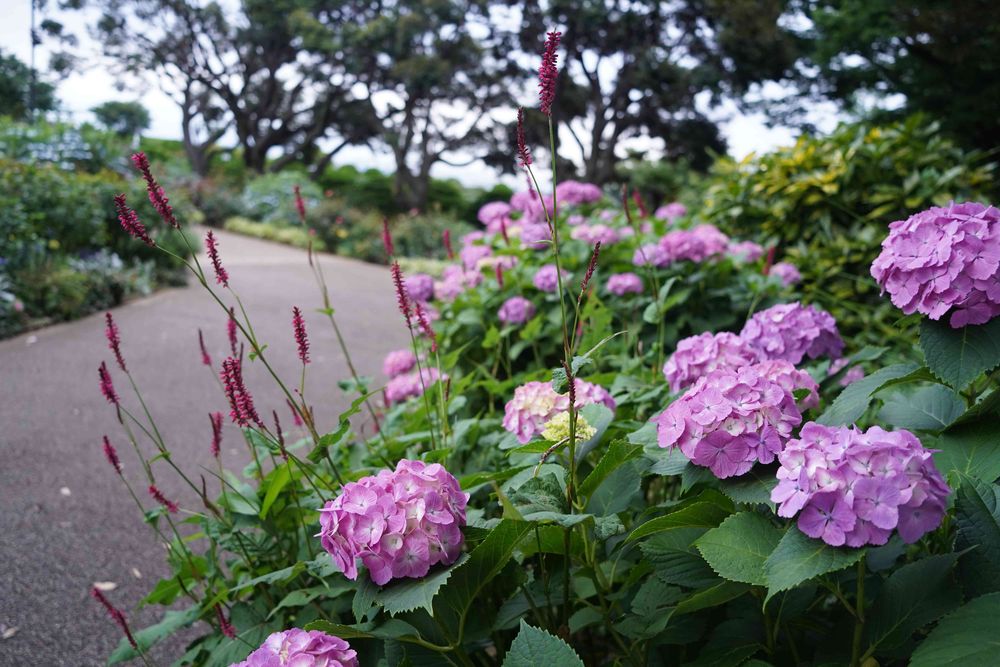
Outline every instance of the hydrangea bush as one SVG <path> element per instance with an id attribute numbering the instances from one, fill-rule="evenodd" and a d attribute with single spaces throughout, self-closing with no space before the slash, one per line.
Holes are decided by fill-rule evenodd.
<path id="1" fill-rule="evenodd" d="M 95 594 L 124 636 L 110 663 L 136 658 L 151 665 L 151 646 L 182 628 L 193 638 L 177 664 L 210 665 L 812 665 L 991 664 L 994 616 L 1000 612 L 1000 485 L 999 318 L 959 327 L 928 317 L 911 349 L 859 347 L 772 262 L 773 253 L 687 219 L 687 211 L 670 204 L 647 216 L 644 204 L 578 182 L 541 190 L 520 114 L 517 159 L 533 188 L 480 210 L 482 230 L 445 247 L 454 262 L 434 277 L 405 276 L 388 229 L 382 238 L 391 266 L 384 288 L 399 304 L 398 325 L 411 333 L 412 349 L 390 352 L 381 369 L 357 368 L 336 324 L 336 295 L 310 255 L 323 308 L 313 313 L 290 307 L 289 340 L 294 341 L 301 372 L 287 380 L 274 371 L 272 347 L 257 338 L 217 239 L 208 242 L 209 259 L 187 262 L 193 276 L 219 304 L 221 326 L 201 331 L 190 361 L 222 379 L 218 405 L 210 408 L 205 441 L 220 467 L 210 478 L 176 460 L 138 395 L 129 335 L 107 316 L 108 358 L 99 363 L 99 389 L 125 429 L 97 439 L 112 473 L 121 477 L 166 551 L 171 571 L 142 602 L 167 607 L 161 623 L 133 632 L 128 615 L 98 590 Z M 893 240 L 905 225 L 886 226 L 888 259 L 872 269 L 893 297 L 898 288 L 975 298 L 949 301 L 952 315 L 979 308 L 990 295 L 990 208 L 955 205 L 947 219 L 925 271 L 911 237 Z M 351 405 L 328 433 L 316 424 L 333 397 L 310 394 L 312 327 L 331 326 L 350 371 L 342 386 Z M 548 35 L 540 73 L 542 114 L 553 125 L 559 34 Z M 138 158 L 154 208 L 175 233 L 181 227 L 147 162 Z M 275 382 L 285 398 L 278 406 L 254 402 L 255 377 Z M 157 481 L 177 474 L 190 489 L 183 498 L 166 497 Z M 247 453 L 236 459 L 220 444 L 239 437 Z M 122 223 L 134 237 L 137 221 L 125 208 Z M 982 245 L 976 250 L 965 225 L 975 226 Z"/>

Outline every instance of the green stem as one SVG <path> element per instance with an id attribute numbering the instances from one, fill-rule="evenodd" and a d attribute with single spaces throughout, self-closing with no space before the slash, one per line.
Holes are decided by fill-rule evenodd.
<path id="1" fill-rule="evenodd" d="M 852 642 L 852 650 L 851 667 L 859 667 L 861 660 L 861 647 L 863 639 L 865 620 L 865 592 L 864 585 L 866 570 L 865 558 L 863 555 L 858 563 L 857 572 L 857 578 L 855 624 Z"/>

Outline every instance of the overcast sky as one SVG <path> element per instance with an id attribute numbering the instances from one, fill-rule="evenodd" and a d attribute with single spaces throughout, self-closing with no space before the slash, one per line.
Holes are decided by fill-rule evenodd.
<path id="1" fill-rule="evenodd" d="M 91 59 L 87 67 L 60 83 L 57 93 L 64 109 L 73 121 L 92 121 L 89 109 L 103 102 L 111 100 L 140 100 L 150 112 L 152 123 L 146 135 L 161 138 L 180 138 L 180 114 L 173 102 L 151 85 L 145 88 L 120 91 L 115 87 L 115 79 L 100 65 L 97 45 L 87 38 L 82 15 L 76 13 L 62 16 L 70 31 L 81 37 L 80 52 Z M 775 147 L 789 144 L 794 140 L 795 131 L 784 127 L 768 128 L 761 114 L 745 115 L 730 107 L 714 111 L 712 116 L 719 119 L 722 132 L 728 142 L 730 154 L 740 158 L 751 152 L 763 152 Z M 0 0 L 0 47 L 27 62 L 30 55 L 30 0 Z M 394 170 L 392 156 L 386 152 L 375 152 L 366 148 L 349 147 L 337 155 L 334 161 L 337 165 L 352 164 L 361 169 L 375 167 L 388 171 Z M 469 186 L 490 186 L 496 182 L 497 175 L 483 165 L 460 168 L 437 164 L 433 172 L 436 177 L 452 177 Z M 830 110 L 818 110 L 815 120 L 821 129 L 830 129 L 836 122 L 836 115 Z M 46 57 L 44 47 L 38 49 L 39 69 L 45 68 Z"/>

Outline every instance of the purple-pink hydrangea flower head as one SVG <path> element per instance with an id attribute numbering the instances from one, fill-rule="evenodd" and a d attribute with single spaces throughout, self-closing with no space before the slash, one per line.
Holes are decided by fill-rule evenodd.
<path id="1" fill-rule="evenodd" d="M 934 208 L 915 214 L 906 220 L 891 223 L 880 254 L 872 264 L 871 274 L 897 307 L 907 314 L 919 312 L 936 321 L 950 311 L 949 323 L 954 328 L 985 323 L 1000 314 L 1000 211 L 992 206 L 971 202 Z"/>
<path id="2" fill-rule="evenodd" d="M 555 189 L 557 199 L 560 204 L 565 204 L 570 205 L 596 202 L 601 199 L 602 195 L 600 187 L 594 184 L 580 182 L 572 180 L 566 180 L 559 183 Z"/>
<path id="3" fill-rule="evenodd" d="M 384 392 L 387 403 L 392 404 L 400 403 L 412 398 L 422 396 L 426 390 L 439 380 L 443 382 L 448 381 L 448 375 L 439 373 L 438 368 L 425 366 L 420 370 L 414 370 L 392 377 L 386 385 Z"/>
<path id="4" fill-rule="evenodd" d="M 727 253 L 731 256 L 744 262 L 755 262 L 763 256 L 765 251 L 763 247 L 752 241 L 741 241 L 739 242 L 731 241 L 727 249 Z"/>
<path id="5" fill-rule="evenodd" d="M 621 237 L 619 231 L 604 224 L 583 224 L 572 228 L 570 235 L 572 239 L 581 240 L 591 245 L 599 242 L 604 246 L 608 246 L 619 241 Z"/>
<path id="6" fill-rule="evenodd" d="M 242 662 L 235 664 L 231 667 L 358 667 L 357 654 L 344 639 L 318 631 L 307 631 L 296 628 L 270 634 L 258 649 L 254 651 Z"/>
<path id="7" fill-rule="evenodd" d="M 416 273 L 405 278 L 404 282 L 404 286 L 409 297 L 415 301 L 426 302 L 432 299 L 434 295 L 434 281 L 431 275 L 423 273 Z"/>
<path id="8" fill-rule="evenodd" d="M 522 324 L 526 322 L 533 317 L 536 311 L 534 304 L 524 297 L 516 296 L 508 299 L 502 304 L 498 311 L 498 318 L 502 323 L 511 325 Z"/>
<path id="9" fill-rule="evenodd" d="M 535 273 L 532 280 L 534 286 L 542 292 L 553 293 L 557 291 L 559 282 L 557 268 L 555 264 L 546 264 L 539 268 Z M 564 280 L 568 277 L 568 273 L 563 271 L 562 276 Z"/>
<path id="10" fill-rule="evenodd" d="M 780 279 L 783 285 L 787 287 L 801 282 L 802 277 L 796 266 L 788 262 L 778 262 L 771 266 L 768 275 L 774 276 Z"/>
<path id="11" fill-rule="evenodd" d="M 512 399 L 505 405 L 505 413 L 502 424 L 504 429 L 515 435 L 521 444 L 525 444 L 543 431 L 545 424 L 558 414 L 570 410 L 569 395 L 557 393 L 549 382 L 531 381 L 515 389 Z M 574 407 L 578 409 L 590 404 L 601 404 L 614 412 L 616 403 L 607 390 L 600 386 L 577 378 L 574 382 L 576 401 Z"/>
<path id="12" fill-rule="evenodd" d="M 534 223 L 521 226 L 520 235 L 521 242 L 524 247 L 540 250 L 545 249 L 549 247 L 548 241 L 551 241 L 551 232 L 547 224 L 543 223 Z"/>
<path id="13" fill-rule="evenodd" d="M 689 230 L 675 230 L 668 232 L 659 240 L 659 244 L 669 258 L 667 262 L 672 262 L 686 260 L 694 262 L 702 262 L 712 257 L 725 253 L 729 245 L 729 238 L 713 225 L 701 224 Z"/>
<path id="14" fill-rule="evenodd" d="M 609 292 L 618 296 L 622 296 L 628 293 L 641 294 L 644 290 L 644 286 L 641 278 L 636 274 L 632 272 L 625 272 L 611 275 L 608 279 L 606 287 Z"/>
<path id="15" fill-rule="evenodd" d="M 933 462 L 931 454 L 911 432 L 903 430 L 888 432 L 876 426 L 864 432 L 854 427 L 827 427 L 811 422 L 802 427 L 799 438 L 790 440 L 779 456 L 778 484 L 771 493 L 772 502 L 778 503 L 777 515 L 787 517 L 798 515 L 798 527 L 805 534 L 834 546 L 884 545 L 896 529 L 905 543 L 913 543 L 938 526 L 944 516 L 949 489 Z"/>
<path id="16" fill-rule="evenodd" d="M 373 582 L 380 586 L 393 579 L 423 577 L 438 563 L 448 565 L 458 560 L 463 542 L 462 528 L 466 523 L 466 508 L 468 497 L 461 489 L 457 479 L 439 464 L 405 459 L 399 461 L 394 471 L 381 470 L 378 474 L 345 484 L 340 495 L 322 508 L 320 516 L 322 546 L 331 556 L 336 566 L 350 579 L 356 579 L 358 558 L 366 566 Z"/>
<path id="17" fill-rule="evenodd" d="M 662 447 L 678 446 L 694 464 L 709 468 L 717 478 L 727 478 L 744 474 L 758 461 L 765 464 L 773 461 L 794 429 L 803 419 L 793 394 L 774 378 L 774 368 L 752 365 L 737 369 L 718 369 L 698 379 L 686 393 L 668 406 L 658 418 L 658 444 Z"/>
<path id="18" fill-rule="evenodd" d="M 483 205 L 479 210 L 477 216 L 478 220 L 484 225 L 488 225 L 492 222 L 508 217 L 512 209 L 511 205 L 504 202 L 494 201 Z"/>
<path id="19" fill-rule="evenodd" d="M 663 368 L 663 373 L 669 384 L 672 392 L 677 392 L 691 385 L 698 379 L 719 368 L 736 369 L 756 363 L 759 359 L 756 351 L 736 334 L 726 332 L 716 333 L 707 332 L 678 341 L 675 351 L 668 359 Z"/>
<path id="20" fill-rule="evenodd" d="M 679 202 L 675 201 L 659 207 L 654 211 L 654 217 L 665 220 L 671 221 L 671 222 L 687 214 L 687 208 Z"/>
<path id="21" fill-rule="evenodd" d="M 444 301 L 452 301 L 461 293 L 480 284 L 484 279 L 481 272 L 477 270 L 467 270 L 461 266 L 451 265 L 444 269 L 441 280 L 434 282 L 434 295 L 436 299 Z"/>
<path id="22" fill-rule="evenodd" d="M 844 346 L 834 319 L 830 314 L 813 306 L 804 306 L 797 302 L 780 304 L 754 314 L 745 324 L 740 334 L 741 338 L 759 353 L 762 359 L 782 359 L 798 365 L 805 357 L 813 359 L 825 356 L 835 359 L 840 357 Z"/>
<path id="23" fill-rule="evenodd" d="M 409 371 L 414 368 L 416 361 L 416 355 L 409 349 L 400 349 L 388 353 L 384 359 L 383 364 L 383 371 L 386 376 L 393 378 Z"/>

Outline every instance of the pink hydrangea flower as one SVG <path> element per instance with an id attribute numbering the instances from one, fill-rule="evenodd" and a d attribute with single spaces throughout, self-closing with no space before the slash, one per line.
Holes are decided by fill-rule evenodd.
<path id="1" fill-rule="evenodd" d="M 599 186 L 589 183 L 585 183 L 572 180 L 567 180 L 559 183 L 555 188 L 557 199 L 560 204 L 572 205 L 577 204 L 590 203 L 598 201 L 602 198 L 602 192 Z"/>
<path id="2" fill-rule="evenodd" d="M 740 242 L 730 241 L 727 252 L 730 256 L 745 262 L 754 262 L 761 258 L 765 252 L 764 248 L 758 244 L 752 241 L 742 241 Z"/>
<path id="3" fill-rule="evenodd" d="M 419 371 L 415 370 L 392 377 L 385 387 L 385 399 L 390 404 L 400 403 L 414 397 L 419 397 L 432 385 L 439 380 L 443 382 L 448 380 L 448 375 L 439 373 L 438 368 L 425 366 Z"/>
<path id="4" fill-rule="evenodd" d="M 415 301 L 424 302 L 431 300 L 434 295 L 434 280 L 430 275 L 423 273 L 415 273 L 405 279 L 404 286 L 409 297 Z"/>
<path id="5" fill-rule="evenodd" d="M 436 299 L 444 301 L 452 301 L 461 293 L 480 284 L 484 279 L 482 273 L 476 270 L 467 270 L 460 266 L 450 265 L 444 269 L 441 280 L 434 282 L 434 295 Z"/>
<path id="6" fill-rule="evenodd" d="M 584 224 L 572 228 L 570 235 L 572 239 L 581 240 L 591 245 L 599 242 L 605 246 L 618 242 L 620 238 L 618 231 L 604 224 L 596 224 L 588 225 Z"/>
<path id="7" fill-rule="evenodd" d="M 892 303 L 906 313 L 921 312 L 934 321 L 951 312 L 949 323 L 954 328 L 985 323 L 1000 314 L 1000 212 L 992 206 L 971 202 L 941 207 L 935 207 L 916 214 L 904 221 L 895 221 L 889 225 L 889 234 L 882 244 L 882 250 L 871 266 L 871 273 L 883 290 L 889 293 Z"/>
<path id="8" fill-rule="evenodd" d="M 659 207 L 654 211 L 654 217 L 672 222 L 681 217 L 687 214 L 687 210 L 685 206 L 679 202 L 675 201 Z"/>
<path id="9" fill-rule="evenodd" d="M 569 395 L 557 393 L 548 382 L 532 381 L 515 389 L 512 399 L 505 405 L 505 414 L 502 424 L 504 429 L 516 435 L 519 442 L 525 444 L 543 431 L 545 424 L 558 414 L 570 410 Z M 608 391 L 598 385 L 576 378 L 574 384 L 576 399 L 574 407 L 578 409 L 590 404 L 602 404 L 612 411 L 616 410 L 616 403 Z"/>
<path id="10" fill-rule="evenodd" d="M 296 628 L 271 634 L 260 647 L 250 654 L 245 661 L 233 665 L 232 667 L 358 667 L 357 654 L 344 639 L 318 631 L 307 631 Z"/>
<path id="11" fill-rule="evenodd" d="M 644 290 L 644 286 L 642 280 L 637 274 L 630 272 L 614 274 L 609 277 L 606 286 L 609 292 L 618 296 L 622 296 L 627 293 L 641 294 Z"/>
<path id="12" fill-rule="evenodd" d="M 678 341 L 675 351 L 668 359 L 663 368 L 663 373 L 669 384 L 672 392 L 677 392 L 691 385 L 698 379 L 719 368 L 736 369 L 756 363 L 759 359 L 757 352 L 738 335 L 727 332 L 716 333 L 707 332 Z"/>
<path id="13" fill-rule="evenodd" d="M 459 557 L 464 538 L 461 529 L 466 523 L 467 494 L 463 493 L 457 480 L 439 464 L 403 459 L 398 462 L 395 471 L 381 470 L 378 474 L 344 485 L 340 495 L 322 508 L 320 516 L 322 546 L 331 555 L 336 566 L 350 579 L 356 579 L 358 558 L 366 566 L 373 581 L 380 586 L 395 578 L 423 578 L 436 563 L 451 564 Z"/>
<path id="14" fill-rule="evenodd" d="M 384 359 L 383 364 L 383 371 L 386 376 L 393 378 L 409 371 L 414 368 L 417 360 L 415 354 L 409 349 L 400 349 L 388 353 Z"/>
<path id="15" fill-rule="evenodd" d="M 802 277 L 796 266 L 788 262 L 778 262 L 769 268 L 769 275 L 776 276 L 782 281 L 783 285 L 788 286 L 801 282 Z"/>
<path id="16" fill-rule="evenodd" d="M 864 369 L 859 365 L 855 365 L 846 372 L 840 379 L 838 383 L 840 386 L 845 387 L 865 377 Z M 841 358 L 833 362 L 830 366 L 827 373 L 828 377 L 836 375 L 851 362 L 846 358 Z"/>
<path id="17" fill-rule="evenodd" d="M 543 223 L 538 223 L 534 224 L 527 224 L 521 227 L 520 232 L 520 236 L 521 242 L 524 247 L 531 248 L 538 250 L 545 249 L 549 247 L 548 241 L 551 241 L 551 233 L 547 224 Z"/>
<path id="18" fill-rule="evenodd" d="M 844 346 L 834 319 L 830 314 L 813 306 L 804 306 L 797 302 L 780 304 L 754 314 L 743 327 L 740 336 L 764 359 L 783 359 L 797 365 L 806 357 L 814 359 L 825 355 L 835 359 L 840 357 Z"/>
<path id="19" fill-rule="evenodd" d="M 572 226 L 576 226 L 585 223 L 586 219 L 585 216 L 578 214 L 573 214 L 568 216 L 566 221 L 568 225 Z"/>
<path id="20" fill-rule="evenodd" d="M 769 375 L 773 369 L 753 365 L 735 369 L 720 368 L 702 377 L 681 397 L 669 405 L 658 418 L 658 444 L 662 447 L 679 446 L 682 452 L 695 464 L 709 468 L 717 478 L 726 478 L 744 474 L 758 461 L 765 464 L 773 461 L 802 418 L 793 394 Z"/>
<path id="21" fill-rule="evenodd" d="M 526 322 L 535 315 L 536 309 L 533 303 L 524 297 L 516 296 L 508 299 L 502 304 L 497 314 L 499 320 L 505 324 L 522 324 Z"/>
<path id="22" fill-rule="evenodd" d="M 578 409 L 591 404 L 601 404 L 612 411 L 616 411 L 616 403 L 608 391 L 599 385 L 594 384 L 583 380 L 579 378 L 575 378 L 574 383 L 574 391 L 576 399 L 574 407 Z"/>
<path id="23" fill-rule="evenodd" d="M 660 239 L 659 244 L 667 254 L 670 262 L 686 260 L 696 262 L 702 262 L 712 257 L 725 253 L 729 245 L 729 238 L 715 227 L 711 225 L 703 224 L 688 230 L 675 230 L 668 232 Z"/>
<path id="24" fill-rule="evenodd" d="M 640 246 L 633 254 L 632 263 L 637 266 L 645 266 L 650 265 L 658 268 L 667 266 L 671 261 L 671 257 L 667 250 L 659 243 L 651 243 Z"/>
<path id="25" fill-rule="evenodd" d="M 546 264 L 539 268 L 535 273 L 532 280 L 535 287 L 541 291 L 549 293 L 553 293 L 557 291 L 558 287 L 558 274 L 556 264 Z M 562 273 L 563 281 L 569 276 L 569 273 L 564 270 Z"/>
<path id="26" fill-rule="evenodd" d="M 510 203 L 512 209 L 521 212 L 521 220 L 526 223 L 544 223 L 546 216 L 546 210 L 551 214 L 553 204 L 551 196 L 544 197 L 544 207 L 537 194 L 529 191 L 523 191 L 512 196 Z"/>
<path id="27" fill-rule="evenodd" d="M 488 225 L 492 222 L 497 221 L 501 219 L 508 218 L 512 208 L 510 204 L 498 201 L 494 201 L 483 205 L 479 210 L 477 216 L 478 220 L 484 225 Z"/>
<path id="28" fill-rule="evenodd" d="M 903 430 L 888 432 L 876 426 L 862 432 L 856 427 L 827 427 L 810 422 L 802 428 L 798 439 L 791 439 L 779 456 L 778 484 L 771 493 L 772 502 L 778 503 L 778 516 L 787 517 L 798 515 L 798 528 L 805 534 L 834 546 L 882 545 L 887 542 L 893 530 L 897 530 L 904 542 L 912 543 L 939 525 L 944 515 L 949 488 L 933 462 L 931 454 L 911 432 Z"/>

